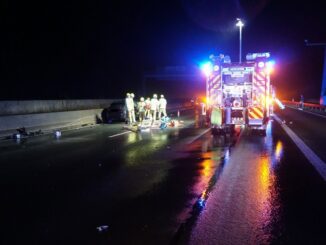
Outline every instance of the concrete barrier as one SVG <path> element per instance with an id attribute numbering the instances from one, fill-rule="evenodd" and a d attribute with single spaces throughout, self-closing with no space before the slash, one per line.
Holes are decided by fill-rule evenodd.
<path id="1" fill-rule="evenodd" d="M 112 102 L 123 101 L 121 100 L 45 100 L 23 101 L 0 101 L 0 138 L 6 138 L 17 132 L 17 128 L 25 128 L 27 132 L 33 132 L 41 130 L 43 133 L 51 132 L 55 129 L 62 129 L 74 128 L 86 125 L 93 125 L 102 121 L 103 121 L 102 113 L 104 108 L 108 108 Z M 169 103 L 167 110 L 175 112 L 191 108 L 192 104 L 188 102 Z"/>
<path id="2" fill-rule="evenodd" d="M 102 113 L 103 109 L 109 107 L 110 104 L 117 100 L 38 100 L 33 101 L 0 101 L 0 138 L 2 138 L 17 133 L 16 128 L 26 127 L 27 132 L 42 130 L 44 133 L 55 129 L 61 129 L 72 128 L 87 125 L 92 125 L 102 121 Z"/>
<path id="3" fill-rule="evenodd" d="M 18 115 L 39 113 L 58 112 L 65 111 L 84 110 L 104 108 L 109 106 L 114 100 L 92 100 L 41 100 L 19 101 L 0 101 L 0 116 L 7 115 Z"/>

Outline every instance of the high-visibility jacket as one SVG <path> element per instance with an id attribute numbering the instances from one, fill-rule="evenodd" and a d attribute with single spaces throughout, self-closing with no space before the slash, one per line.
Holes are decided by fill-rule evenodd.
<path id="1" fill-rule="evenodd" d="M 140 112 L 144 112 L 145 111 L 145 107 L 146 103 L 144 101 L 140 101 L 139 103 L 138 101 L 138 111 Z"/>
<path id="2" fill-rule="evenodd" d="M 165 109 L 167 104 L 167 102 L 165 98 L 160 98 L 159 101 L 159 108 Z"/>
<path id="3" fill-rule="evenodd" d="M 125 100 L 126 104 L 126 106 L 128 111 L 134 110 L 134 102 L 132 98 L 126 98 L 126 102 Z"/>
<path id="4" fill-rule="evenodd" d="M 151 101 L 151 110 L 157 110 L 158 108 L 159 103 L 157 99 L 156 98 L 152 98 Z"/>

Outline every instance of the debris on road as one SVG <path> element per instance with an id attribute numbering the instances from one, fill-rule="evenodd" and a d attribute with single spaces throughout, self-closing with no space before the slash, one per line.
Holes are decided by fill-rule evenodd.
<path id="1" fill-rule="evenodd" d="M 153 123 L 151 119 L 145 119 L 138 125 L 132 125 L 124 126 L 123 128 L 134 132 L 147 131 L 151 129 L 161 129 L 163 130 L 169 127 L 179 127 L 184 125 L 184 121 L 174 120 L 173 120 L 169 117 L 165 116 L 167 117 L 163 117 L 159 120 L 155 120 Z"/>
<path id="2" fill-rule="evenodd" d="M 57 138 L 61 137 L 62 134 L 61 131 L 57 130 L 54 132 L 54 136 Z"/>
<path id="3" fill-rule="evenodd" d="M 129 130 L 133 132 L 139 132 L 140 130 L 139 126 L 137 125 L 127 125 L 129 126 L 124 126 L 123 129 L 125 129 Z"/>

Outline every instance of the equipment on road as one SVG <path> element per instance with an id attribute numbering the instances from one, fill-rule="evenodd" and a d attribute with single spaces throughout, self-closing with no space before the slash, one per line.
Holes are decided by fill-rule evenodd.
<path id="1" fill-rule="evenodd" d="M 212 130 L 212 132 L 229 132 L 230 128 L 234 128 L 234 125 L 246 125 L 250 127 L 261 131 L 265 136 L 266 126 L 272 111 L 272 100 L 271 96 L 272 90 L 270 82 L 270 61 L 269 63 L 270 53 L 254 53 L 246 55 L 247 61 L 242 63 L 238 63 L 224 62 L 224 59 L 211 59 L 213 69 L 206 76 L 206 99 L 208 115 L 211 123 L 211 127 L 219 130 Z"/>
<path id="2" fill-rule="evenodd" d="M 134 132 L 147 131 L 152 129 L 154 130 L 159 129 L 163 130 L 167 128 L 179 127 L 183 127 L 185 122 L 177 120 L 173 120 L 169 117 L 165 116 L 166 117 L 163 117 L 159 120 L 155 120 L 153 123 L 152 119 L 145 119 L 138 125 L 127 125 L 123 127 L 124 129 L 129 130 Z"/>

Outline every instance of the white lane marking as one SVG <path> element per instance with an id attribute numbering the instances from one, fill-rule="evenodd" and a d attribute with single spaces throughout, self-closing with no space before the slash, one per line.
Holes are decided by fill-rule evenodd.
<path id="1" fill-rule="evenodd" d="M 326 163 L 317 156 L 301 139 L 286 125 L 282 123 L 282 121 L 278 116 L 274 114 L 273 116 L 275 119 L 281 126 L 293 141 L 306 157 L 318 172 L 322 177 L 326 182 Z"/>
<path id="2" fill-rule="evenodd" d="M 127 131 L 122 133 L 121 133 L 109 136 L 108 138 L 112 138 L 115 137 L 129 133 L 133 132 L 131 131 Z"/>
<path id="3" fill-rule="evenodd" d="M 304 110 L 300 110 L 300 111 L 311 114 L 316 116 L 321 117 L 326 119 L 326 116 L 316 113 L 315 113 L 308 111 Z M 297 108 L 289 106 L 285 106 L 292 109 L 297 109 Z"/>
<path id="4" fill-rule="evenodd" d="M 207 129 L 199 135 L 195 136 L 190 139 L 189 140 L 187 144 L 191 144 L 198 139 L 208 132 L 211 128 L 209 128 Z"/>

